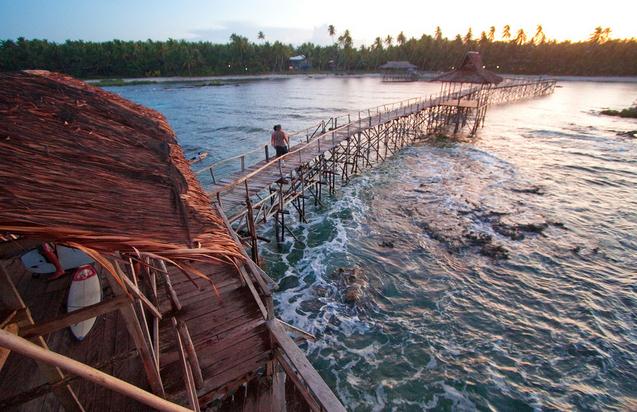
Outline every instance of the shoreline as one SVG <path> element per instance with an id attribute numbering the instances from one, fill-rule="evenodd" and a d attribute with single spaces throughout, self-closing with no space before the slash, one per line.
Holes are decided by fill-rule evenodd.
<path id="1" fill-rule="evenodd" d="M 323 72 L 305 73 L 277 73 L 221 75 L 201 76 L 179 76 L 123 78 L 115 77 L 96 79 L 83 79 L 90 84 L 107 87 L 113 87 L 133 85 L 151 84 L 174 83 L 218 82 L 220 86 L 228 82 L 252 81 L 267 80 L 279 80 L 299 77 L 310 78 L 356 78 L 381 77 L 382 73 L 376 72 L 346 73 Z M 562 75 L 525 75 L 500 73 L 500 75 L 509 78 L 535 78 L 539 77 L 561 81 L 583 81 L 613 83 L 621 83 L 626 82 L 630 83 L 637 82 L 637 76 L 584 76 Z M 443 72 L 421 72 L 422 78 L 416 81 L 426 81 Z"/>

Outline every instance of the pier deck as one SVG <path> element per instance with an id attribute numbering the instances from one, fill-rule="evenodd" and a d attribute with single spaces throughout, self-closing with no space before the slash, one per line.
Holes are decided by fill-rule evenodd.
<path id="1" fill-rule="evenodd" d="M 336 181 L 347 182 L 351 176 L 391 156 L 403 147 L 433 135 L 466 131 L 471 136 L 483 125 L 488 106 L 551 94 L 555 86 L 555 80 L 540 80 L 505 81 L 502 85 L 484 87 L 473 84 L 461 84 L 435 96 L 413 99 L 369 109 L 347 117 L 339 125 L 334 118 L 320 124 L 301 142 L 291 146 L 287 154 L 278 158 L 269 157 L 266 145 L 264 158 L 246 166 L 248 155 L 254 151 L 217 162 L 198 171 L 201 178 L 209 174 L 212 182 L 209 186 L 211 196 L 222 208 L 234 230 L 239 234 L 245 246 L 251 249 L 253 259 L 258 259 L 256 227 L 274 217 L 276 226 L 277 240 L 283 240 L 286 230 L 285 215 L 289 213 L 287 206 L 291 204 L 298 213 L 300 221 L 304 221 L 306 200 L 313 200 L 318 206 L 323 192 L 334 193 Z M 223 176 L 219 174 L 223 166 L 232 163 L 239 163 L 239 169 Z"/>

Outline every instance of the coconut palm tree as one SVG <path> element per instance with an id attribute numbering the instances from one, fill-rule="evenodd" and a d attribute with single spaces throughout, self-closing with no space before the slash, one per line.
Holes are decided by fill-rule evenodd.
<path id="1" fill-rule="evenodd" d="M 348 29 L 346 29 L 344 33 L 340 36 L 338 37 L 338 41 L 341 46 L 345 49 L 346 48 L 351 48 L 353 43 L 352 40 L 351 35 Z"/>
<path id="2" fill-rule="evenodd" d="M 601 43 L 601 39 L 603 34 L 603 29 L 601 26 L 597 26 L 594 31 L 591 35 L 589 39 L 591 43 Z"/>
<path id="3" fill-rule="evenodd" d="M 480 36 L 480 40 L 479 41 L 481 45 L 483 45 L 489 42 L 487 33 L 484 31 L 482 31 Z"/>
<path id="4" fill-rule="evenodd" d="M 344 58 L 345 70 L 349 70 L 349 64 L 352 59 L 352 51 L 353 53 L 352 47 L 353 43 L 351 35 L 347 28 L 342 35 L 338 37 L 338 43 L 342 46 L 344 53 Z"/>
<path id="5" fill-rule="evenodd" d="M 387 46 L 387 47 L 391 47 L 393 42 L 393 39 L 391 35 L 387 35 L 387 36 L 384 41 Z"/>
<path id="6" fill-rule="evenodd" d="M 496 28 L 495 26 L 491 26 L 489 29 L 488 35 L 487 38 L 489 42 L 493 42 L 495 38 Z"/>
<path id="7" fill-rule="evenodd" d="M 602 39 L 604 43 L 610 39 L 611 30 L 612 31 L 610 27 L 607 27 L 603 29 L 602 34 Z"/>
<path id="8" fill-rule="evenodd" d="M 527 38 L 527 36 L 523 29 L 519 29 L 517 32 L 516 38 L 513 41 L 515 44 L 520 45 L 524 44 L 526 42 Z"/>
<path id="9" fill-rule="evenodd" d="M 511 28 L 508 24 L 504 26 L 502 34 L 502 38 L 505 40 L 509 40 L 511 37 Z"/>
<path id="10" fill-rule="evenodd" d="M 472 42 L 473 38 L 472 28 L 470 27 L 469 27 L 467 32 L 463 39 L 463 43 L 465 44 L 469 44 Z"/>
<path id="11" fill-rule="evenodd" d="M 332 38 L 332 42 L 334 43 L 334 37 L 336 33 L 335 26 L 330 24 L 328 27 L 328 33 L 331 38 Z"/>
<path id="12" fill-rule="evenodd" d="M 381 38 L 380 37 L 376 37 L 373 44 L 373 48 L 376 50 L 382 50 L 383 48 L 383 43 Z"/>
<path id="13" fill-rule="evenodd" d="M 434 37 L 434 39 L 437 41 L 441 41 L 443 37 L 443 35 L 440 26 L 437 26 L 435 30 Z"/>
<path id="14" fill-rule="evenodd" d="M 398 35 L 396 39 L 399 45 L 402 46 L 406 43 L 406 38 L 403 32 L 401 31 Z"/>
<path id="15" fill-rule="evenodd" d="M 544 44 L 546 40 L 546 36 L 543 31 L 543 28 L 541 24 L 537 24 L 536 32 L 532 39 L 533 43 L 537 45 Z"/>

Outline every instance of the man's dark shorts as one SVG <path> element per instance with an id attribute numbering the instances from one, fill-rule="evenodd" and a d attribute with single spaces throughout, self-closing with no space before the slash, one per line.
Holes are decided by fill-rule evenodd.
<path id="1" fill-rule="evenodd" d="M 278 157 L 288 153 L 288 147 L 286 146 L 275 146 L 276 152 L 276 156 Z"/>

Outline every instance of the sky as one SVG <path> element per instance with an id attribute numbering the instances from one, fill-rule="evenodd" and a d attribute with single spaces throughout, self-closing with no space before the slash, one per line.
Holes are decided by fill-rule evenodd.
<path id="1" fill-rule="evenodd" d="M 511 25 L 513 34 L 522 27 L 528 35 L 534 33 L 538 24 L 542 24 L 545 33 L 550 39 L 579 41 L 587 39 L 596 26 L 611 27 L 611 38 L 624 38 L 637 37 L 637 0 L 607 0 L 603 2 L 540 0 L 518 2 L 498 0 L 480 1 L 453 0 L 425 1 L 403 0 L 399 1 L 295 0 L 172 0 L 105 0 L 101 1 L 75 0 L 0 0 L 0 39 L 36 38 L 59 42 L 67 40 L 104 41 L 115 39 L 126 40 L 165 40 L 169 38 L 226 43 L 233 32 L 257 42 L 258 31 L 263 31 L 267 41 L 280 41 L 297 45 L 307 41 L 324 45 L 333 43 L 327 32 L 328 25 L 334 25 L 338 35 L 348 28 L 356 45 L 371 44 L 377 35 L 384 39 L 388 34 L 395 38 L 402 30 L 406 36 L 419 38 L 423 34 L 433 34 L 436 26 L 440 26 L 445 37 L 453 38 L 457 34 L 465 34 L 470 26 L 476 38 L 494 24 L 499 37 L 505 24 Z"/>

